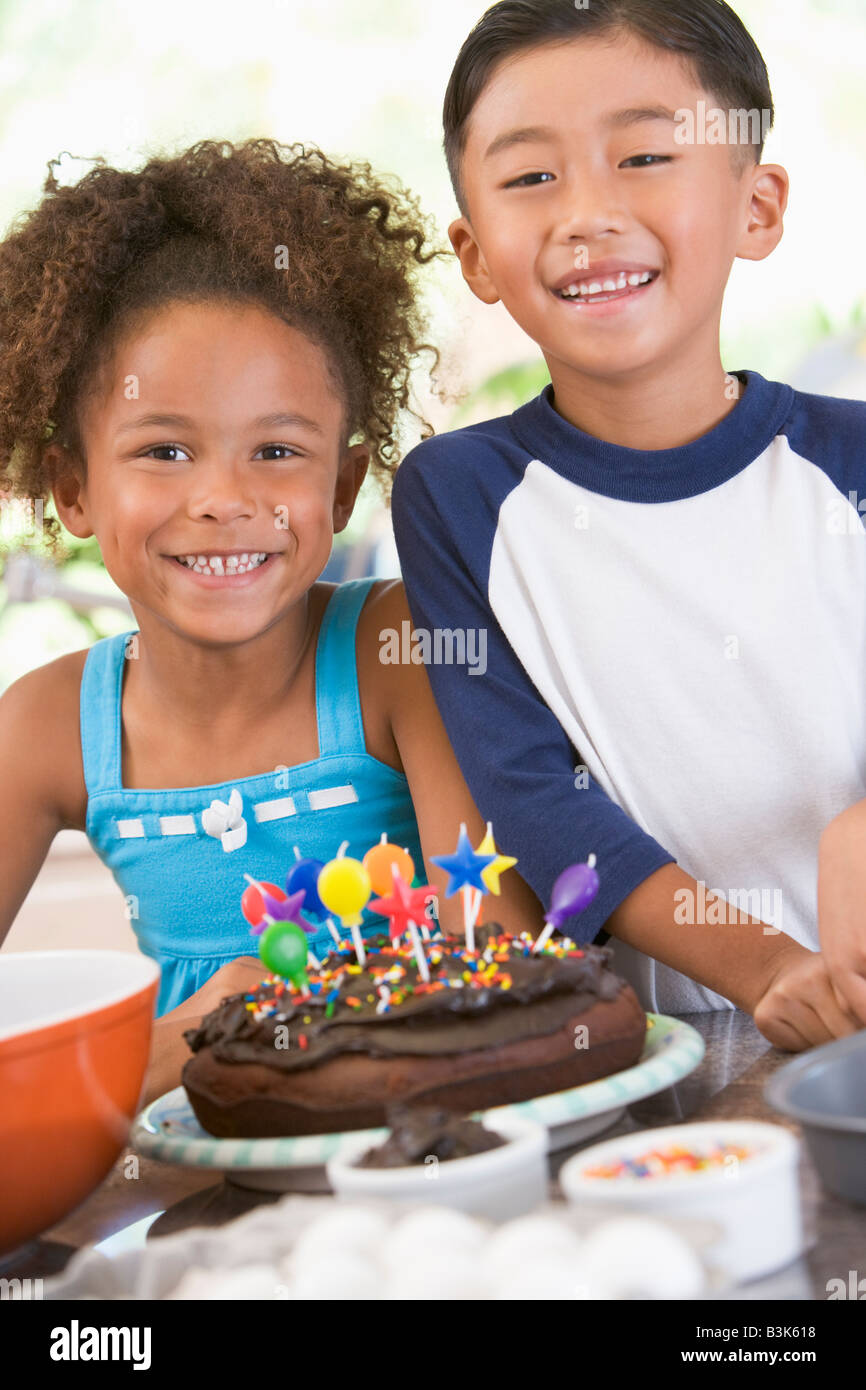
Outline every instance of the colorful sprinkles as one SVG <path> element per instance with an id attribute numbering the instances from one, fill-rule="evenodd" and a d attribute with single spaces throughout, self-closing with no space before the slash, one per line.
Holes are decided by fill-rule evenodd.
<path id="1" fill-rule="evenodd" d="M 664 1149 L 651 1149 L 638 1156 L 582 1169 L 583 1177 L 606 1179 L 623 1178 L 661 1178 L 679 1175 L 686 1172 L 716 1170 L 729 1166 L 731 1158 L 738 1161 L 754 1156 L 756 1150 L 742 1145 L 717 1143 L 707 1148 L 695 1151 L 682 1146 L 674 1145 Z"/>
<path id="2" fill-rule="evenodd" d="M 355 1011 L 363 1010 L 376 1015 L 387 1014 L 411 995 L 433 994 L 449 989 L 490 990 L 508 991 L 514 982 L 506 966 L 514 956 L 529 957 L 536 939 L 527 931 L 513 937 L 505 933 L 490 938 L 484 950 L 470 950 L 460 945 L 459 940 L 437 933 L 431 936 L 428 960 L 431 978 L 427 983 L 421 979 L 412 945 L 392 942 L 377 949 L 364 968 L 373 992 L 344 994 L 343 1002 Z M 334 948 L 319 971 L 309 970 L 307 990 L 276 976 L 266 976 L 262 983 L 274 990 L 271 998 L 263 999 L 255 992 L 244 994 L 245 1006 L 258 1022 L 284 1009 L 291 1002 L 324 1004 L 324 1018 L 331 1018 L 340 999 L 341 986 L 356 987 L 356 977 L 362 973 L 352 943 L 346 939 Z M 559 958 L 580 958 L 586 954 L 569 937 L 551 938 L 539 954 Z M 456 961 L 464 967 L 457 976 L 448 974 L 445 963 Z M 305 1012 L 304 1023 L 310 1021 L 310 1014 Z"/>

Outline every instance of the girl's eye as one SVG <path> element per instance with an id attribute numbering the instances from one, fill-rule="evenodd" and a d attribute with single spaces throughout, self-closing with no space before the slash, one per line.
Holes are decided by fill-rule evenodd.
<path id="1" fill-rule="evenodd" d="M 526 184 L 526 181 L 530 179 L 550 179 L 554 177 L 550 174 L 545 172 L 537 172 L 525 175 L 505 185 L 506 188 L 518 187 Z M 526 185 L 530 187 L 535 185 Z"/>
<path id="2" fill-rule="evenodd" d="M 659 155 L 645 154 L 632 157 L 623 162 L 623 168 L 633 164 L 637 167 L 653 167 L 648 161 L 666 163 L 672 162 L 673 157 Z"/>
<path id="3" fill-rule="evenodd" d="M 262 450 L 259 452 L 264 452 L 266 450 L 282 450 L 285 456 L 299 456 L 299 452 L 288 446 L 280 444 L 278 445 L 272 445 L 262 446 Z"/>
<path id="4" fill-rule="evenodd" d="M 158 446 L 153 446 L 146 451 L 145 457 L 150 456 L 156 456 L 159 451 L 179 453 L 185 453 L 181 446 L 171 445 L 160 445 Z M 285 457 L 292 456 L 298 456 L 298 451 L 290 448 L 290 446 L 280 445 L 272 445 L 262 446 L 261 452 L 268 450 L 282 450 Z M 159 461 L 173 462 L 177 459 L 161 459 Z"/>

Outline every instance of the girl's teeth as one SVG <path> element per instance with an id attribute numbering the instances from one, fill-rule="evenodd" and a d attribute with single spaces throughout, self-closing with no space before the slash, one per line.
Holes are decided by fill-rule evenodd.
<path id="1" fill-rule="evenodd" d="M 256 568 L 266 560 L 267 554 L 263 552 L 247 553 L 240 555 L 206 557 L 201 555 L 190 555 L 178 557 L 184 565 L 197 573 L 220 576 L 242 574 Z"/>

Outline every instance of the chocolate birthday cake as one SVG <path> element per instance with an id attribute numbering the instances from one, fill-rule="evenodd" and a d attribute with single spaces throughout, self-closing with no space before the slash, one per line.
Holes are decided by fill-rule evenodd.
<path id="1" fill-rule="evenodd" d="M 535 955 L 530 935 L 510 936 L 494 923 L 475 928 L 475 951 L 467 951 L 463 938 L 436 935 L 423 943 L 431 979 L 423 981 L 412 949 L 383 936 L 365 940 L 366 965 L 360 968 L 350 942 L 331 951 L 319 971 L 308 971 L 308 989 L 270 975 L 251 993 L 230 996 L 184 1035 L 194 1055 L 186 1063 L 181 1077 L 194 1112 L 206 1131 L 222 1137 L 300 1135 L 385 1126 L 387 1107 L 395 1102 L 440 1106 L 465 1114 L 562 1090 L 620 1071 L 638 1062 L 646 1040 L 646 1018 L 631 987 L 611 970 L 609 948 L 577 945 L 567 938 L 553 938 Z"/>

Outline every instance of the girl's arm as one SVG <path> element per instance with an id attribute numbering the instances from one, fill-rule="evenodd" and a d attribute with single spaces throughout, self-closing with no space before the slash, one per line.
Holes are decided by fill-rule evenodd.
<path id="1" fill-rule="evenodd" d="M 69 789 L 74 778 L 76 758 L 80 767 L 80 748 L 76 702 L 74 724 L 69 709 L 72 692 L 78 693 L 70 664 L 79 653 L 48 664 L 19 678 L 0 696 L 0 944 L 5 939 L 35 879 L 57 832 L 71 823 Z"/>
<path id="2" fill-rule="evenodd" d="M 259 957 L 245 956 L 225 964 L 201 987 L 173 1010 L 154 1020 L 148 1068 L 140 1104 L 143 1108 L 163 1094 L 180 1085 L 183 1066 L 192 1054 L 183 1036 L 185 1031 L 198 1026 L 206 1014 L 218 1007 L 224 997 L 256 988 L 265 973 Z"/>
<path id="3" fill-rule="evenodd" d="M 438 918 L 445 932 L 463 934 L 462 893 L 446 899 L 447 873 L 431 861 L 431 856 L 454 853 L 461 822 L 465 822 L 471 843 L 476 848 L 485 834 L 486 824 L 469 791 L 439 715 L 424 664 L 383 664 L 379 659 L 381 632 L 390 628 L 400 634 L 402 621 L 411 621 L 401 583 L 395 582 L 369 598 L 365 607 L 366 653 L 359 652 L 359 661 L 372 658 L 386 702 L 391 731 L 413 798 L 428 882 L 438 885 Z M 510 933 L 528 930 L 535 935 L 543 926 L 543 910 L 534 893 L 520 876 L 519 865 L 502 873 L 499 896 L 490 892 L 483 900 L 481 921 L 497 921 Z M 510 847 L 497 841 L 497 848 L 505 855 Z M 359 647 L 365 640 L 359 624 Z"/>

